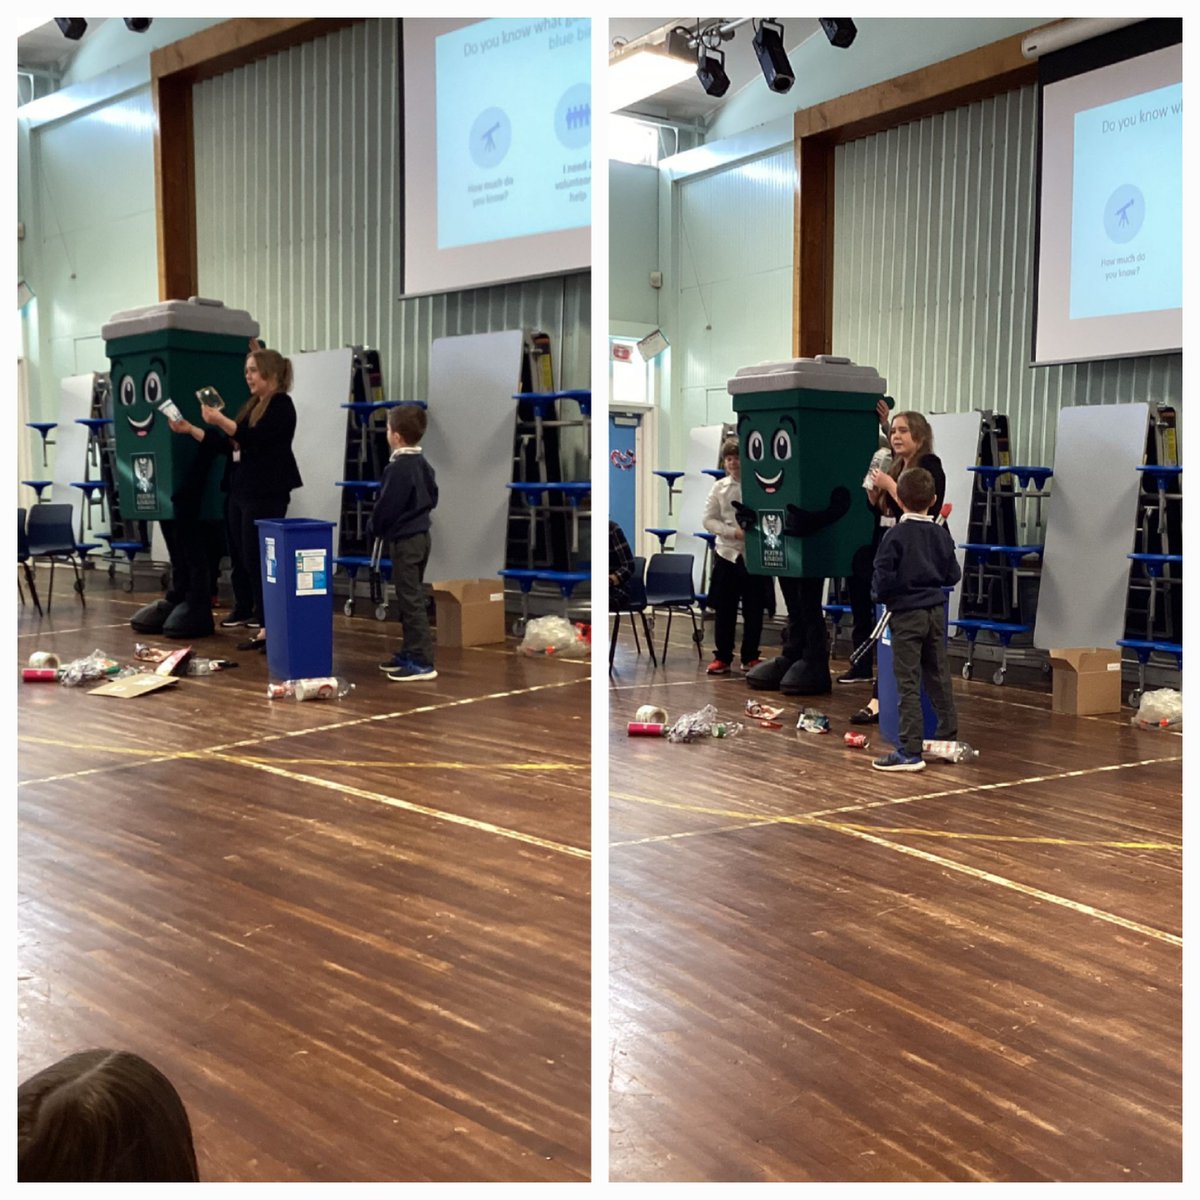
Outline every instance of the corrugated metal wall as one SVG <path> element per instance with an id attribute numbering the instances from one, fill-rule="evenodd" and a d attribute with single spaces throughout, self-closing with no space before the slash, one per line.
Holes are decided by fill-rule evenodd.
<path id="1" fill-rule="evenodd" d="M 1008 414 L 1016 461 L 1052 465 L 1058 412 L 1064 406 L 1182 399 L 1182 355 L 1170 355 L 1040 368 L 1027 367 L 1030 341 L 1035 197 L 1036 91 L 1030 87 L 839 147 L 836 153 L 834 351 L 878 368 L 900 406 L 925 411 L 964 411 L 985 408 Z"/>
<path id="2" fill-rule="evenodd" d="M 590 275 L 579 274 L 401 301 L 400 251 L 403 227 L 398 165 L 402 93 L 398 56 L 398 21 L 373 19 L 198 85 L 194 90 L 199 276 L 201 293 L 252 312 L 270 343 L 289 353 L 364 343 L 381 351 L 387 397 L 422 399 L 427 395 L 428 349 L 437 336 L 534 327 L 550 334 L 561 386 L 587 387 L 590 379 Z"/>

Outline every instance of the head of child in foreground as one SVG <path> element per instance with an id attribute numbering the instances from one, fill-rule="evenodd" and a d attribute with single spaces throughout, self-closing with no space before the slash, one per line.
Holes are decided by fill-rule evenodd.
<path id="1" fill-rule="evenodd" d="M 387 424 L 388 428 L 387 435 L 389 444 L 393 449 L 403 447 L 413 447 L 419 445 L 427 427 L 427 414 L 423 407 L 413 404 L 396 406 L 388 411 Z"/>
<path id="2" fill-rule="evenodd" d="M 173 1085 L 150 1062 L 131 1052 L 98 1049 L 72 1054 L 23 1082 L 18 1089 L 18 1181 L 197 1182 L 199 1177 L 190 1124 L 183 1104 Z"/>
<path id="3" fill-rule="evenodd" d="M 935 498 L 936 493 L 934 481 L 930 472 L 922 468 L 909 468 L 902 472 L 897 482 L 897 499 L 904 512 L 922 514 L 927 513 Z"/>
<path id="4" fill-rule="evenodd" d="M 721 464 L 727 475 L 736 480 L 740 480 L 739 441 L 735 438 L 727 438 L 722 444 L 720 453 L 721 457 Z"/>

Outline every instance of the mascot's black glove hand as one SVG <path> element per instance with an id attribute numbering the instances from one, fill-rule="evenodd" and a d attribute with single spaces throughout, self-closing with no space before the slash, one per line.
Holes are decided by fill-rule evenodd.
<path id="1" fill-rule="evenodd" d="M 754 510 L 738 501 L 732 501 L 738 526 L 745 531 L 753 529 L 757 521 L 757 515 Z"/>
<path id="2" fill-rule="evenodd" d="M 785 535 L 793 537 L 805 537 L 816 533 L 837 521 L 849 510 L 851 499 L 849 490 L 843 486 L 837 486 L 830 492 L 830 503 L 825 509 L 816 511 L 802 509 L 792 504 L 787 504 L 783 530 Z"/>

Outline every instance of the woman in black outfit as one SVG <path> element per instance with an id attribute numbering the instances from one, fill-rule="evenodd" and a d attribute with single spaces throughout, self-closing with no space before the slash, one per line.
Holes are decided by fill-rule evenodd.
<path id="1" fill-rule="evenodd" d="M 943 506 L 946 485 L 944 469 L 938 456 L 933 453 L 933 435 L 928 420 L 920 413 L 907 411 L 892 414 L 889 435 L 893 458 L 892 464 L 887 472 L 876 470 L 872 472 L 873 487 L 867 493 L 868 501 L 877 507 L 881 515 L 874 543 L 876 547 L 886 530 L 895 524 L 902 513 L 896 499 L 897 480 L 902 472 L 910 467 L 920 467 L 930 472 L 934 479 L 935 498 L 927 512 L 936 516 Z M 877 722 L 879 713 L 877 682 L 869 704 L 851 715 L 850 722 L 856 724 L 872 724 Z"/>
<path id="2" fill-rule="evenodd" d="M 202 404 L 201 417 L 211 429 L 203 430 L 184 421 L 170 423 L 173 431 L 188 434 L 200 442 L 219 439 L 232 458 L 227 479 L 227 525 L 235 591 L 235 607 L 222 626 L 244 625 L 259 631 L 256 637 L 239 645 L 239 649 L 265 649 L 262 581 L 257 520 L 281 518 L 286 515 L 291 491 L 303 485 L 292 450 L 296 421 L 295 406 L 288 392 L 293 378 L 291 361 L 274 350 L 255 348 L 245 358 L 245 379 L 251 395 L 233 420 L 218 409 Z"/>

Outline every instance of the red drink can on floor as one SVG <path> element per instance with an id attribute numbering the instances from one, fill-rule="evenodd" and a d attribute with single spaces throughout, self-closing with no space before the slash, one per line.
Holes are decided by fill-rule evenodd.
<path id="1" fill-rule="evenodd" d="M 867 734 L 857 733 L 848 730 L 844 735 L 844 741 L 847 746 L 858 748 L 867 748 L 869 745 L 869 740 Z"/>
<path id="2" fill-rule="evenodd" d="M 59 669 L 50 667 L 48 668 L 23 668 L 23 682 L 55 682 L 59 677 Z"/>
<path id="3" fill-rule="evenodd" d="M 627 727 L 628 736 L 662 737 L 666 735 L 668 728 L 667 724 L 656 722 L 628 722 Z"/>

